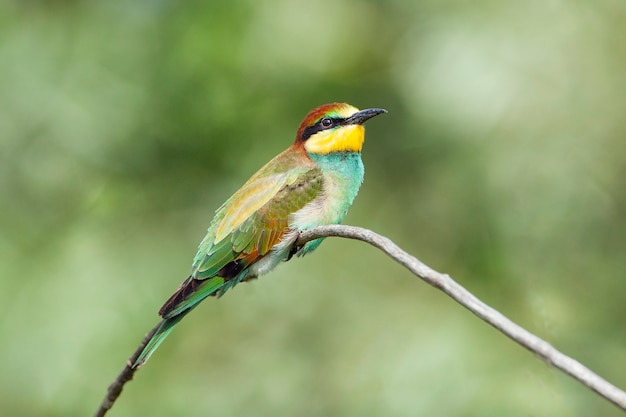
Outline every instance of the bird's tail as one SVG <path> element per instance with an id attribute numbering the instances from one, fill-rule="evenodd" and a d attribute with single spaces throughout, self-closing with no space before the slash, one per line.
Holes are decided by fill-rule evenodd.
<path id="1" fill-rule="evenodd" d="M 137 358 L 132 365 L 132 368 L 138 368 L 145 363 L 170 333 L 176 325 L 191 309 L 189 309 L 176 316 L 162 320 L 159 326 L 153 336 L 149 340 Z"/>
<path id="2" fill-rule="evenodd" d="M 164 318 L 137 358 L 132 364 L 132 368 L 136 369 L 146 362 L 152 354 L 160 345 L 178 323 L 205 298 L 209 296 L 214 295 L 224 286 L 225 280 L 223 277 L 216 277 L 205 280 L 199 280 L 189 277 L 165 303 L 158 313 Z"/>

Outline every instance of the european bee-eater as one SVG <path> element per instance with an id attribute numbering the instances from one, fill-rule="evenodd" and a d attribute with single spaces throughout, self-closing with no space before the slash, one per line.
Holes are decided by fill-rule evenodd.
<path id="1" fill-rule="evenodd" d="M 180 320 L 208 296 L 220 296 L 240 282 L 255 278 L 272 270 L 279 262 L 288 260 L 294 255 L 304 256 L 319 246 L 323 239 L 312 240 L 301 247 L 294 246 L 300 232 L 322 225 L 341 223 L 362 184 L 364 173 L 361 151 L 364 140 L 364 121 L 387 111 L 377 108 L 360 110 L 346 103 L 333 103 L 320 106 L 307 115 L 297 130 L 295 142 L 258 171 L 218 209 L 194 259 L 190 275 L 160 309 L 159 314 L 164 320 L 133 365 L 134 369 L 144 364 Z"/>

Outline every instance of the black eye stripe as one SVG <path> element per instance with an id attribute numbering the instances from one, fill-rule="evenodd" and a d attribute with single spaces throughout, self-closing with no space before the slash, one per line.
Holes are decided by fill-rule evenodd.
<path id="1" fill-rule="evenodd" d="M 342 125 L 346 118 L 328 117 L 324 117 L 317 122 L 313 125 L 305 128 L 302 134 L 302 141 L 307 139 L 319 131 L 331 129 L 338 126 Z M 331 121 L 335 122 L 327 126 L 323 126 L 323 122 L 328 120 L 333 120 Z"/>

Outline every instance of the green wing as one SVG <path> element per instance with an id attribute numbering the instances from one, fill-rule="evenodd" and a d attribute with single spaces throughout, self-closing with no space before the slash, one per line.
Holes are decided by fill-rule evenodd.
<path id="1" fill-rule="evenodd" d="M 295 170 L 262 177 L 254 176 L 218 210 L 205 238 L 201 243 L 193 264 L 191 275 L 162 307 L 159 313 L 163 318 L 169 319 L 192 308 L 209 295 L 223 292 L 245 279 L 247 274 L 247 267 L 267 255 L 288 230 L 289 215 L 297 211 L 321 194 L 323 177 L 319 168 L 312 169 Z"/>

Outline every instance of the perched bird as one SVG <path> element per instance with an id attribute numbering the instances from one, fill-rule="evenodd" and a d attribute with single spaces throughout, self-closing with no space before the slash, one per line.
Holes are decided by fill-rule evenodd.
<path id="1" fill-rule="evenodd" d="M 360 110 L 346 103 L 333 103 L 320 106 L 309 112 L 299 127 L 293 144 L 260 169 L 218 209 L 194 259 L 190 275 L 160 309 L 159 314 L 163 319 L 159 327 L 131 367 L 136 368 L 144 364 L 180 320 L 208 296 L 220 296 L 240 282 L 255 278 L 272 270 L 279 262 L 288 260 L 294 255 L 304 256 L 319 246 L 323 239 L 312 240 L 301 247 L 294 246 L 300 232 L 322 225 L 341 223 L 363 182 L 364 168 L 361 157 L 361 151 L 364 140 L 364 121 L 387 111 L 377 108 Z"/>

